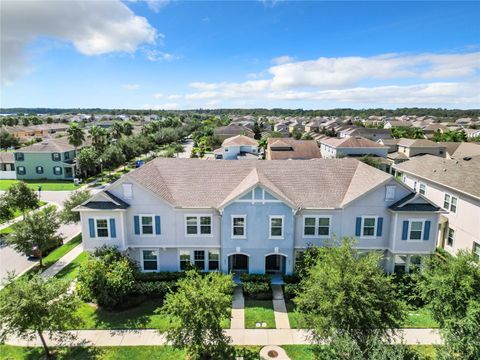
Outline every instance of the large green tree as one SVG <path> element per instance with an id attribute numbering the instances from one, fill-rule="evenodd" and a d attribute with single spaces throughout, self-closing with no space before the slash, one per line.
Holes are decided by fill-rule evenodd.
<path id="1" fill-rule="evenodd" d="M 83 130 L 79 125 L 78 123 L 74 122 L 72 122 L 67 130 L 68 138 L 69 143 L 73 146 L 74 146 L 75 150 L 85 141 L 85 135 Z"/>
<path id="2" fill-rule="evenodd" d="M 161 313 L 169 314 L 174 320 L 172 326 L 167 332 L 167 338 L 174 346 L 186 349 L 190 359 L 194 360 L 198 359 L 225 360 L 234 358 L 234 351 L 229 345 L 230 340 L 223 331 L 221 324 L 222 320 L 230 317 L 230 309 L 234 284 L 230 275 L 214 272 L 203 275 L 194 270 L 189 270 L 184 278 L 178 281 L 178 291 L 167 294 Z"/>
<path id="3" fill-rule="evenodd" d="M 97 151 L 101 151 L 105 148 L 107 140 L 107 133 L 105 129 L 96 125 L 93 125 L 89 130 L 89 135 L 91 139 L 92 143 L 92 145 L 95 149 Z"/>
<path id="4" fill-rule="evenodd" d="M 370 338 L 375 336 L 388 338 L 399 328 L 405 316 L 405 306 L 397 295 L 390 278 L 386 276 L 379 264 L 381 260 L 381 255 L 374 251 L 360 257 L 354 246 L 352 239 L 345 238 L 340 242 L 335 242 L 328 247 L 314 248 L 315 258 L 314 265 L 305 271 L 305 275 L 300 283 L 300 289 L 297 296 L 294 300 L 306 325 L 313 330 L 312 340 L 319 343 L 333 336 L 349 336 L 361 349 L 365 349 Z"/>
<path id="5" fill-rule="evenodd" d="M 36 208 L 39 202 L 38 197 L 33 189 L 31 189 L 25 182 L 21 181 L 13 184 L 9 187 L 5 194 L 5 199 L 11 208 L 20 210 L 24 217 L 27 210 Z"/>
<path id="6" fill-rule="evenodd" d="M 71 211 L 73 209 L 89 199 L 91 196 L 90 190 L 79 190 L 72 193 L 63 203 L 63 209 L 60 214 L 61 221 L 67 224 L 72 223 L 78 223 L 80 220 L 80 214 L 76 211 Z"/>
<path id="7" fill-rule="evenodd" d="M 80 171 L 84 177 L 88 177 L 90 175 L 97 173 L 98 163 L 99 165 L 98 153 L 94 147 L 89 146 L 83 148 L 80 150 L 76 159 Z"/>
<path id="8" fill-rule="evenodd" d="M 480 262 L 469 252 L 461 251 L 454 257 L 443 258 L 437 256 L 433 257 L 424 270 L 417 274 L 421 296 L 431 310 L 433 318 L 439 323 L 445 344 L 445 349 L 451 358 L 470 360 L 480 359 Z"/>
<path id="9" fill-rule="evenodd" d="M 11 147 L 15 148 L 19 146 L 19 140 L 11 134 L 6 131 L 0 131 L 0 149 L 7 149 Z"/>
<path id="10" fill-rule="evenodd" d="M 60 341 L 72 340 L 72 335 L 65 331 L 79 324 L 80 320 L 77 313 L 79 303 L 74 294 L 68 292 L 70 284 L 54 278 L 45 279 L 38 275 L 34 275 L 30 278 L 24 277 L 14 280 L 13 275 L 7 279 L 7 284 L 0 294 L 0 342 L 5 340 L 9 336 L 13 335 L 24 339 L 31 340 L 38 335 L 44 348 L 47 359 L 51 358 L 50 350 L 45 339 L 45 333 L 48 333 L 50 338 Z"/>
<path id="11" fill-rule="evenodd" d="M 6 242 L 16 250 L 29 256 L 34 249 L 39 256 L 40 267 L 43 267 L 43 256 L 46 251 L 62 241 L 61 236 L 57 234 L 60 224 L 60 220 L 55 206 L 48 206 L 38 211 L 26 215 L 25 219 L 13 225 L 13 232 L 6 238 Z"/>

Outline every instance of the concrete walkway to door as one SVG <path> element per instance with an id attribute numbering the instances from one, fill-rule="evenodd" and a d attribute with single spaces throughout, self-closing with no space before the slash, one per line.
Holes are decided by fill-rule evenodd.
<path id="1" fill-rule="evenodd" d="M 245 329 L 245 309 L 244 298 L 242 289 L 242 285 L 237 285 L 234 291 L 233 298 L 232 306 L 231 329 Z"/>
<path id="2" fill-rule="evenodd" d="M 284 298 L 282 288 L 280 285 L 273 285 L 272 283 L 273 301 L 272 299 L 273 305 L 274 313 L 276 328 L 279 329 L 290 329 L 290 325 L 288 315 Z"/>

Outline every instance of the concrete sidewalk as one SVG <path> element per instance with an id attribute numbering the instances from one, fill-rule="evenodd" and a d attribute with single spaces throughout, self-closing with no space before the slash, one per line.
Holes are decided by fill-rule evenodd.
<path id="1" fill-rule="evenodd" d="M 232 305 L 231 325 L 231 329 L 245 329 L 245 309 L 243 292 L 242 290 L 242 286 L 238 285 L 234 291 Z"/>
<path id="2" fill-rule="evenodd" d="M 76 340 L 62 346 L 147 346 L 163 345 L 167 344 L 166 340 L 164 335 L 155 330 L 80 330 L 68 332 L 76 336 Z M 305 330 L 287 329 L 229 329 L 224 332 L 232 338 L 232 345 L 302 345 L 311 344 L 308 339 L 309 332 Z M 403 329 L 400 335 L 394 342 L 399 343 L 402 336 L 404 342 L 409 345 L 433 345 L 442 343 L 438 330 L 432 329 Z M 14 337 L 8 338 L 5 343 L 10 345 L 23 346 L 41 346 L 41 340 L 36 336 L 30 341 L 25 340 Z M 61 346 L 59 342 L 51 339 L 45 332 L 47 343 L 52 346 Z"/>
<path id="3" fill-rule="evenodd" d="M 43 278 L 48 278 L 54 276 L 69 264 L 79 255 L 83 252 L 83 245 L 81 242 L 79 245 L 74 248 L 66 254 L 55 263 L 47 269 L 41 274 Z"/>
<path id="4" fill-rule="evenodd" d="M 277 329 L 290 329 L 290 325 L 288 315 L 284 298 L 282 288 L 280 285 L 273 285 L 272 283 L 273 303 L 274 314 L 276 326 Z"/>

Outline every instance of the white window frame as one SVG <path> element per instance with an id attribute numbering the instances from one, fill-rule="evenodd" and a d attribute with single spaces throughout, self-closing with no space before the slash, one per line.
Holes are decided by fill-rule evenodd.
<path id="1" fill-rule="evenodd" d="M 181 256 L 188 253 L 189 259 L 188 263 L 191 265 L 192 263 L 192 254 L 190 250 L 179 250 L 178 253 L 178 267 L 179 271 L 186 271 L 181 269 Z"/>
<path id="2" fill-rule="evenodd" d="M 206 261 L 207 263 L 208 271 L 220 271 L 220 265 L 221 260 L 220 255 L 220 250 L 214 249 L 208 249 L 207 251 L 206 249 L 207 257 Z M 218 256 L 218 260 L 213 260 L 211 261 L 216 261 L 218 262 L 218 266 L 217 269 L 210 270 L 210 253 L 216 253 Z"/>
<path id="3" fill-rule="evenodd" d="M 394 185 L 386 185 L 385 188 L 385 201 L 393 201 L 395 200 L 396 192 L 396 186 Z M 388 197 L 390 190 L 392 193 L 392 197 Z"/>
<path id="4" fill-rule="evenodd" d="M 111 218 L 103 217 L 96 217 L 98 218 L 94 218 L 95 220 L 95 224 L 94 222 L 95 228 L 95 237 L 101 239 L 111 239 L 110 219 Z M 105 220 L 107 223 L 108 236 L 107 237 L 101 236 L 98 235 L 98 228 L 97 224 L 98 220 Z"/>
<path id="5" fill-rule="evenodd" d="M 360 238 L 365 239 L 372 239 L 377 238 L 377 234 L 378 220 L 378 216 L 370 216 L 366 215 L 361 217 L 362 221 L 361 222 L 361 231 Z M 371 218 L 375 219 L 375 222 L 373 235 L 364 235 L 364 227 L 365 219 L 373 219 Z"/>
<path id="6" fill-rule="evenodd" d="M 140 231 L 140 235 L 144 237 L 151 237 L 155 235 L 155 216 L 152 214 L 139 214 L 139 219 Z M 150 217 L 152 220 L 152 234 L 144 234 L 143 229 L 142 217 Z"/>
<path id="7" fill-rule="evenodd" d="M 455 233 L 456 233 L 455 229 L 449 227 L 448 229 L 447 227 L 447 231 L 446 246 L 453 248 L 454 243 L 455 239 Z M 452 241 L 451 245 L 447 242 L 449 242 L 450 234 L 450 230 L 454 231 L 453 232 Z"/>
<path id="8" fill-rule="evenodd" d="M 425 230 L 425 224 L 426 220 L 424 219 L 410 219 L 409 222 L 408 228 L 407 241 L 412 242 L 419 242 L 423 241 L 423 238 Z M 422 224 L 420 239 L 411 239 L 411 227 L 413 222 L 421 222 Z"/>
<path id="9" fill-rule="evenodd" d="M 247 220 L 247 216 L 245 215 L 231 215 L 231 237 L 235 239 L 246 239 Z M 234 219 L 237 218 L 243 218 L 244 223 L 243 227 L 243 231 L 244 235 L 235 235 L 234 232 Z"/>
<path id="10" fill-rule="evenodd" d="M 159 259 L 159 253 L 158 249 L 141 249 L 141 261 L 142 271 L 145 272 L 158 272 L 160 268 Z M 156 256 L 157 268 L 156 270 L 145 270 L 144 265 L 144 251 L 150 251 L 154 252 Z M 154 260 L 150 260 L 148 261 L 152 261 Z"/>
<path id="11" fill-rule="evenodd" d="M 277 240 L 284 239 L 285 233 L 284 234 L 285 222 L 285 216 L 283 215 L 270 215 L 269 218 L 269 239 L 273 239 Z M 272 221 L 273 219 L 277 219 L 280 218 L 282 219 L 282 235 L 280 236 L 273 236 L 272 233 Z"/>
<path id="12" fill-rule="evenodd" d="M 123 193 L 123 197 L 126 199 L 132 199 L 133 197 L 133 184 L 129 183 L 123 183 L 122 186 Z"/>
<path id="13" fill-rule="evenodd" d="M 420 182 L 419 185 L 419 193 L 423 195 L 427 194 L 426 193 L 427 185 L 424 183 Z M 423 194 L 422 191 L 422 186 L 423 188 Z"/>
<path id="14" fill-rule="evenodd" d="M 443 206 L 445 209 L 454 213 L 457 213 L 458 209 L 458 203 L 459 205 L 458 197 L 456 196 L 451 195 L 453 194 L 447 193 L 445 191 L 444 195 Z M 454 198 L 456 200 L 456 204 L 454 205 L 453 206 L 455 206 L 455 211 L 452 210 L 452 203 Z M 446 198 L 448 195 L 449 199 L 447 202 Z M 446 207 L 445 204 L 448 204 Z"/>
<path id="15" fill-rule="evenodd" d="M 213 216 L 210 214 L 185 214 L 184 217 L 184 224 L 185 236 L 188 237 L 213 237 Z M 197 219 L 197 233 L 195 234 L 188 234 L 187 231 L 187 218 L 189 217 L 196 217 Z M 201 218 L 203 217 L 209 217 L 210 219 L 210 234 L 201 234 Z"/>
<path id="16" fill-rule="evenodd" d="M 207 271 L 208 267 L 208 258 L 205 249 L 193 249 L 190 253 L 194 255 L 189 258 L 191 259 L 191 263 L 196 267 L 195 251 L 196 252 L 202 252 L 203 254 L 203 270 L 201 269 L 198 270 L 203 271 Z"/>
<path id="17" fill-rule="evenodd" d="M 307 215 L 307 214 L 303 216 L 303 230 L 302 234 L 303 238 L 329 238 L 331 237 L 332 217 L 331 215 Z M 306 218 L 315 218 L 314 235 L 305 235 L 305 228 Z M 319 232 L 319 224 L 320 220 L 318 219 L 322 219 L 324 218 L 328 218 L 329 220 L 328 235 L 320 235 Z"/>
<path id="18" fill-rule="evenodd" d="M 474 256 L 478 258 L 479 261 L 480 259 L 480 244 L 475 242 L 474 240 L 472 248 L 472 253 L 473 251 Z M 475 249 L 478 248 L 478 250 Z"/>

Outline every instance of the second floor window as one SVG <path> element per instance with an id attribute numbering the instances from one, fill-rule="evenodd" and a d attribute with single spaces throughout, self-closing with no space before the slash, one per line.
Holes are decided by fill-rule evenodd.
<path id="1" fill-rule="evenodd" d="M 152 235 L 153 233 L 153 216 L 148 215 L 146 216 L 141 216 L 141 234 L 144 235 Z"/>
<path id="2" fill-rule="evenodd" d="M 455 197 L 448 194 L 445 194 L 444 199 L 444 207 L 446 210 L 450 210 L 451 212 L 456 213 L 458 199 Z"/>
<path id="3" fill-rule="evenodd" d="M 322 217 L 316 216 L 318 217 L 304 217 L 304 236 L 330 236 L 330 217 Z"/>
<path id="4" fill-rule="evenodd" d="M 186 235 L 208 235 L 212 234 L 212 216 L 186 216 Z"/>
<path id="5" fill-rule="evenodd" d="M 283 217 L 279 217 L 274 216 L 270 217 L 270 238 L 283 238 Z"/>
<path id="6" fill-rule="evenodd" d="M 69 160 L 70 158 L 70 153 L 69 152 L 65 152 L 64 155 L 65 160 Z"/>
<path id="7" fill-rule="evenodd" d="M 236 237 L 243 238 L 246 236 L 245 226 L 246 228 L 246 217 L 244 216 L 233 216 L 232 219 L 232 237 Z"/>
<path id="8" fill-rule="evenodd" d="M 362 232 L 362 236 L 365 237 L 374 237 L 376 232 L 376 218 L 372 217 L 365 217 L 364 219 L 363 217 Z"/>
<path id="9" fill-rule="evenodd" d="M 104 237 L 108 238 L 109 236 L 109 231 L 108 220 L 106 219 L 97 219 L 96 222 L 96 227 L 97 237 L 102 238 L 100 237 Z"/>
<path id="10" fill-rule="evenodd" d="M 52 157 L 53 161 L 60 161 L 61 159 L 61 154 L 59 153 L 52 153 Z"/>

